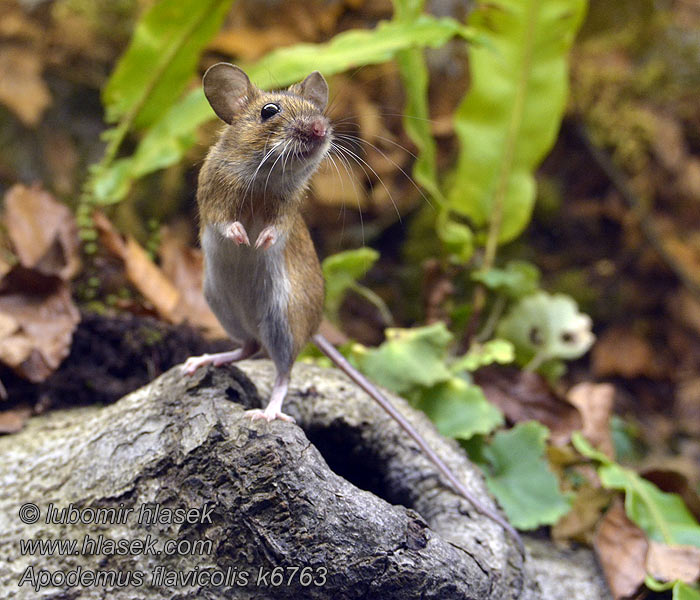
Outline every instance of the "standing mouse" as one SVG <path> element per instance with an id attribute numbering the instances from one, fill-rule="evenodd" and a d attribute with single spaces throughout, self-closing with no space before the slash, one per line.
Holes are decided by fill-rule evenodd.
<path id="1" fill-rule="evenodd" d="M 216 114 L 228 125 L 209 153 L 199 175 L 197 196 L 200 219 L 200 238 L 205 257 L 204 292 L 207 301 L 228 334 L 242 345 L 237 351 L 189 358 L 183 368 L 190 374 L 205 364 L 219 365 L 251 356 L 263 347 L 276 366 L 277 376 L 267 408 L 251 412 L 254 418 L 293 420 L 282 411 L 292 366 L 298 354 L 316 331 L 321 321 L 324 296 L 322 271 L 307 227 L 299 211 L 309 179 L 330 148 L 331 127 L 323 112 L 328 100 L 328 87 L 321 74 L 315 71 L 303 81 L 282 92 L 270 93 L 257 89 L 241 69 L 224 62 L 209 67 L 203 78 L 205 94 Z"/>
<path id="2" fill-rule="evenodd" d="M 208 69 L 203 77 L 204 92 L 215 113 L 227 124 L 218 141 L 210 150 L 199 175 L 197 196 L 200 218 L 200 238 L 205 257 L 204 294 L 212 310 L 227 332 L 242 347 L 234 351 L 188 358 L 182 370 L 191 375 L 201 366 L 212 364 L 216 366 L 250 357 L 263 347 L 275 364 L 277 375 L 267 408 L 248 411 L 253 418 L 294 420 L 281 411 L 288 388 L 292 366 L 298 354 L 310 339 L 340 368 L 386 410 L 414 440 L 449 481 L 475 508 L 499 524 L 512 535 L 524 555 L 522 542 L 514 528 L 495 512 L 481 505 L 461 483 L 412 426 L 375 387 L 345 360 L 330 343 L 316 332 L 321 320 L 324 296 L 322 271 L 307 227 L 299 211 L 309 179 L 331 148 L 332 127 L 324 112 L 328 99 L 328 85 L 317 70 L 301 82 L 279 92 L 266 92 L 255 87 L 242 69 L 226 63 L 218 63 Z"/>

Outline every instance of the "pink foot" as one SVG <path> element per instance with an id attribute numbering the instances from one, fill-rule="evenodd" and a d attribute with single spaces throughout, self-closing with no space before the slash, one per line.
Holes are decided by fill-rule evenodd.
<path id="1" fill-rule="evenodd" d="M 261 248 L 268 249 L 277 241 L 278 235 L 276 228 L 271 225 L 264 228 L 260 233 L 255 243 L 255 248 Z"/>
<path id="2" fill-rule="evenodd" d="M 264 419 L 268 422 L 278 419 L 282 420 L 287 422 L 296 423 L 295 419 L 289 415 L 285 413 L 278 411 L 273 411 L 258 409 L 253 409 L 245 411 L 252 420 Z"/>
<path id="3" fill-rule="evenodd" d="M 239 245 L 245 245 L 250 246 L 250 242 L 245 228 L 241 222 L 237 221 L 231 224 L 224 230 L 224 234 L 227 238 L 232 240 Z"/>
<path id="4" fill-rule="evenodd" d="M 200 356 L 191 357 L 187 359 L 182 368 L 182 372 L 187 375 L 192 375 L 201 367 L 211 364 L 216 367 L 247 358 L 254 354 L 259 347 L 256 342 L 248 342 L 241 347 L 232 351 L 213 354 L 204 354 Z"/>

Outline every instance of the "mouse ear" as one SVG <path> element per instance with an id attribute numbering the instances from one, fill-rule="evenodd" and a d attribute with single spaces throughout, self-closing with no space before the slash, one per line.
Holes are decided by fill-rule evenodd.
<path id="1" fill-rule="evenodd" d="M 257 92 L 255 88 L 244 71 L 238 67 L 228 63 L 221 62 L 209 67 L 203 77 L 203 86 L 205 95 L 217 116 L 229 125 L 235 116 Z"/>
<path id="2" fill-rule="evenodd" d="M 322 74 L 318 71 L 314 71 L 304 79 L 301 83 L 297 84 L 296 89 L 300 95 L 318 106 L 321 110 L 325 110 L 328 100 L 328 85 Z"/>

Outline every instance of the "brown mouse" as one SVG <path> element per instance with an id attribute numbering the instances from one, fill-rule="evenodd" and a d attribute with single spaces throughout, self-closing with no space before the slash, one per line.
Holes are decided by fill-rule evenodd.
<path id="1" fill-rule="evenodd" d="M 301 205 L 309 179 L 330 148 L 332 129 L 324 112 L 328 97 L 328 87 L 322 75 L 315 71 L 302 82 L 280 92 L 264 92 L 255 87 L 240 68 L 220 62 L 208 69 L 204 76 L 204 91 L 214 111 L 227 124 L 218 141 L 211 149 L 200 172 L 197 196 L 200 218 L 200 237 L 205 256 L 204 294 L 211 308 L 230 336 L 241 344 L 241 348 L 232 352 L 190 358 L 183 367 L 188 374 L 207 363 L 218 365 L 250 356 L 263 347 L 276 365 L 277 378 L 267 409 L 253 413 L 254 417 L 292 419 L 281 411 L 292 366 L 298 354 L 318 328 L 321 319 L 324 296 L 322 272 L 308 229 L 300 213 Z"/>
<path id="2" fill-rule="evenodd" d="M 205 94 L 216 114 L 226 123 L 217 143 L 210 150 L 199 175 L 197 196 L 200 218 L 200 238 L 205 257 L 204 292 L 209 305 L 229 335 L 242 346 L 234 351 L 188 358 L 182 370 L 189 375 L 205 364 L 217 366 L 254 355 L 262 346 L 276 365 L 277 375 L 267 408 L 249 411 L 254 418 L 294 420 L 281 411 L 289 383 L 291 368 L 298 354 L 309 339 L 386 411 L 416 442 L 457 491 L 478 510 L 502 526 L 514 538 L 524 557 L 524 548 L 516 530 L 494 511 L 483 506 L 464 486 L 399 411 L 322 336 L 316 332 L 321 320 L 324 295 L 322 271 L 300 208 L 309 179 L 331 148 L 333 130 L 324 112 L 328 99 L 328 85 L 317 70 L 285 91 L 268 92 L 257 89 L 239 67 L 220 62 L 206 70 L 203 80 Z"/>

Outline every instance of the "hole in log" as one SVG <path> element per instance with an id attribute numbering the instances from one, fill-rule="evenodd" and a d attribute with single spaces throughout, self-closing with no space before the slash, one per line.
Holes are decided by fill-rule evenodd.
<path id="1" fill-rule="evenodd" d="M 367 440 L 357 430 L 350 427 L 345 423 L 335 423 L 328 427 L 305 430 L 306 435 L 323 456 L 331 470 L 362 490 L 368 491 L 392 504 L 400 504 L 410 508 L 409 496 L 404 489 L 398 486 L 396 477 L 389 478 L 387 474 L 387 464 L 379 452 L 368 444 Z"/>

